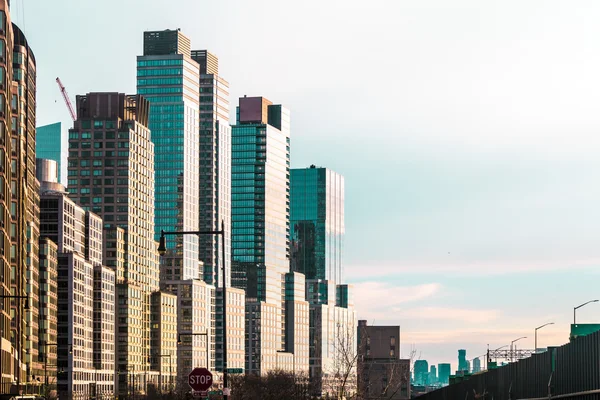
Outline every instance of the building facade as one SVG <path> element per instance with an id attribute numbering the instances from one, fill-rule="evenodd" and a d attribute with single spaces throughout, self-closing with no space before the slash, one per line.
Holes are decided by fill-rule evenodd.
<path id="1" fill-rule="evenodd" d="M 137 92 L 150 102 L 149 126 L 154 146 L 154 166 L 156 171 L 155 190 L 155 241 L 159 240 L 161 230 L 170 231 L 197 231 L 199 227 L 200 154 L 199 125 L 200 72 L 198 63 L 191 58 L 190 40 L 178 30 L 144 32 L 144 54 L 137 58 Z M 167 242 L 167 254 L 161 258 L 161 277 L 169 280 L 178 279 L 185 280 L 201 278 L 199 259 L 198 235 L 175 236 Z"/>
<path id="2" fill-rule="evenodd" d="M 415 385 L 424 386 L 429 384 L 428 380 L 429 368 L 427 360 L 416 360 L 414 363 L 414 381 Z"/>
<path id="3" fill-rule="evenodd" d="M 152 294 L 151 331 L 151 357 L 152 369 L 160 372 L 157 382 L 155 382 L 158 393 L 164 393 L 171 392 L 175 389 L 177 372 L 177 325 L 178 321 L 177 306 L 177 296 L 175 295 L 163 292 L 156 292 Z"/>
<path id="4" fill-rule="evenodd" d="M 94 384 L 92 387 L 91 395 L 98 399 L 108 399 L 113 398 L 115 391 L 115 302 L 116 287 L 115 270 L 101 265 L 95 265 L 93 268 L 93 297 L 94 301 L 93 310 L 93 352 Z"/>
<path id="5" fill-rule="evenodd" d="M 219 75 L 218 58 L 206 50 L 192 50 L 191 56 L 199 65 L 200 78 L 199 115 L 200 164 L 199 177 L 199 230 L 208 231 L 221 229 L 221 220 L 224 224 L 225 236 L 225 269 L 228 273 L 226 279 L 227 286 L 230 286 L 230 274 L 231 246 L 230 242 L 231 222 L 231 129 L 229 123 L 229 83 Z M 218 287 L 222 286 L 222 270 L 219 237 L 215 235 L 201 235 L 199 239 L 199 256 L 204 265 L 204 279 L 207 283 Z"/>
<path id="6" fill-rule="evenodd" d="M 309 304 L 305 299 L 305 282 L 304 275 L 296 272 L 290 272 L 285 275 L 285 324 L 286 328 L 285 339 L 285 352 L 292 354 L 292 371 L 296 374 L 308 377 L 309 369 Z"/>
<path id="7" fill-rule="evenodd" d="M 344 218 L 344 179 L 342 175 L 326 168 L 318 168 L 313 165 L 309 168 L 299 169 L 292 169 L 290 175 L 290 205 L 291 251 L 291 270 L 303 273 L 307 279 L 319 279 L 332 281 L 338 284 L 343 283 L 342 257 L 343 251 L 343 239 L 345 231 Z"/>
<path id="8" fill-rule="evenodd" d="M 449 383 L 449 378 L 451 374 L 451 364 L 447 363 L 440 363 L 442 364 L 438 364 L 438 380 L 439 384 L 446 385 L 450 384 Z"/>
<path id="9" fill-rule="evenodd" d="M 67 185 L 67 179 L 68 135 L 61 122 L 51 124 L 37 127 L 36 138 L 36 158 L 53 160 L 57 162 L 58 166 L 58 172 L 59 182 L 65 186 Z"/>
<path id="10" fill-rule="evenodd" d="M 358 377 L 357 381 L 359 398 L 366 399 L 380 397 L 387 399 L 393 399 L 402 400 L 411 398 L 410 383 L 410 359 L 400 359 L 400 326 L 369 326 L 365 320 L 360 320 L 357 328 L 358 346 Z"/>
<path id="11" fill-rule="evenodd" d="M 153 239 L 154 227 L 154 149 L 148 128 L 149 120 L 149 103 L 142 96 L 117 93 L 89 93 L 77 98 L 78 117 L 69 133 L 69 147 L 68 168 L 70 197 L 84 208 L 100 215 L 104 223 L 103 228 L 112 232 L 106 240 L 106 265 L 114 268 L 117 297 L 117 349 L 118 391 L 122 396 L 132 391 L 145 393 L 153 375 L 159 375 L 150 369 L 150 294 L 159 290 L 159 270 L 156 243 Z M 116 239 L 119 235 L 117 229 L 121 229 L 122 252 L 112 249 L 117 247 Z M 102 257 L 102 247 L 97 249 L 87 246 L 88 251 L 97 251 Z"/>
<path id="12" fill-rule="evenodd" d="M 231 287 L 226 290 L 227 296 L 227 329 L 228 333 L 227 340 L 227 362 L 228 368 L 245 369 L 245 291 Z M 223 371 L 223 365 L 223 288 L 216 288 L 216 304 L 215 337 L 216 371 Z"/>
<path id="13" fill-rule="evenodd" d="M 238 100 L 236 125 L 232 127 L 232 272 L 232 286 L 246 291 L 246 372 L 259 374 L 277 368 L 277 353 L 285 350 L 285 307 L 284 276 L 289 270 L 289 175 L 290 153 L 290 112 L 281 105 L 274 105 L 267 99 L 260 97 L 245 97 Z"/>
<path id="14" fill-rule="evenodd" d="M 177 297 L 177 363 L 178 383 L 182 382 L 181 378 L 185 377 L 196 367 L 202 366 L 212 371 L 215 371 L 214 344 L 215 310 L 215 287 L 200 280 L 176 280 L 161 282 L 162 290 Z"/>

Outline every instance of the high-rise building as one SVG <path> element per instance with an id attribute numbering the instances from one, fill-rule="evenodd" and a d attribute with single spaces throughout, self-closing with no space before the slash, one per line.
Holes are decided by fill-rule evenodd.
<path id="1" fill-rule="evenodd" d="M 473 373 L 480 372 L 481 370 L 481 361 L 479 358 L 475 358 L 474 360 L 473 358 L 472 371 Z"/>
<path id="2" fill-rule="evenodd" d="M 293 356 L 293 363 L 292 368 L 294 372 L 308 375 L 309 369 L 309 304 L 305 299 L 305 279 L 303 274 L 295 272 L 290 272 L 285 275 L 285 324 L 286 328 L 285 341 L 285 351 Z"/>
<path id="3" fill-rule="evenodd" d="M 199 227 L 200 150 L 199 131 L 200 67 L 191 57 L 190 40 L 178 30 L 166 30 L 164 31 L 144 32 L 144 54 L 137 58 L 137 92 L 148 100 L 150 104 L 149 127 L 152 133 L 152 141 L 154 145 L 154 165 L 156 173 L 155 188 L 155 216 L 154 237 L 158 242 L 161 230 L 170 231 L 197 231 Z M 199 279 L 201 275 L 199 260 L 198 235 L 183 235 L 174 237 L 167 242 L 167 254 L 161 258 L 161 280 L 180 280 Z"/>
<path id="4" fill-rule="evenodd" d="M 246 371 L 250 373 L 262 373 L 277 368 L 278 352 L 284 351 L 285 343 L 285 297 L 283 289 L 284 276 L 289 270 L 289 207 L 290 122 L 289 113 L 282 105 L 274 105 L 267 99 L 260 97 L 245 97 L 238 100 L 236 125 L 232 127 L 232 236 L 232 286 L 246 290 Z"/>
<path id="5" fill-rule="evenodd" d="M 227 362 L 228 368 L 245 369 L 245 290 L 234 288 L 227 288 L 227 329 L 228 333 L 227 340 Z M 215 323 L 216 327 L 215 332 L 216 341 L 215 345 L 216 361 L 216 371 L 223 371 L 223 288 L 217 288 L 216 293 L 216 318 Z"/>
<path id="6" fill-rule="evenodd" d="M 464 371 L 468 372 L 469 371 L 466 358 L 466 350 L 462 349 L 458 350 L 458 370 L 459 372 Z"/>
<path id="7" fill-rule="evenodd" d="M 306 275 L 307 280 L 318 279 L 330 280 L 338 284 L 343 283 L 342 259 L 343 237 L 345 232 L 344 217 L 344 178 L 339 174 L 326 168 L 318 168 L 313 165 L 309 168 L 299 169 L 292 169 L 290 176 L 290 197 L 291 257 L 291 269 L 302 273 Z"/>
<path id="8" fill-rule="evenodd" d="M 40 282 L 40 295 L 39 299 L 40 303 L 39 307 L 40 311 L 39 320 L 39 361 L 43 364 L 44 372 L 44 384 L 48 389 L 50 382 L 56 382 L 57 374 L 57 309 L 58 299 L 57 276 L 58 263 L 57 244 L 46 238 L 40 238 L 39 250 Z"/>
<path id="9" fill-rule="evenodd" d="M 429 384 L 428 379 L 429 368 L 427 360 L 416 360 L 414 363 L 414 381 L 415 385 L 425 385 Z"/>
<path id="10" fill-rule="evenodd" d="M 411 399 L 410 382 L 410 359 L 400 359 L 400 326 L 369 326 L 365 320 L 358 321 L 357 333 L 358 343 L 357 365 L 358 379 L 358 390 L 359 398 L 377 398 L 384 392 L 385 398 L 397 400 Z"/>
<path id="11" fill-rule="evenodd" d="M 68 141 L 67 130 L 62 128 L 63 126 L 61 122 L 51 124 L 37 127 L 36 136 L 36 157 L 42 159 L 55 160 L 58 164 L 58 172 L 59 182 L 65 186 L 67 185 L 67 173 Z"/>
<path id="12" fill-rule="evenodd" d="M 199 64 L 200 72 L 199 121 L 200 159 L 199 182 L 199 231 L 221 230 L 221 221 L 224 221 L 225 237 L 225 263 L 228 274 L 226 282 L 230 286 L 230 273 L 231 247 L 230 242 L 231 220 L 231 129 L 229 123 L 229 83 L 219 75 L 218 64 L 218 58 L 206 50 L 192 50 L 191 57 Z M 220 259 L 219 239 L 218 235 L 201 235 L 199 239 L 199 253 L 200 259 L 204 264 L 204 280 L 208 283 L 219 287 L 222 286 L 222 266 L 218 265 Z"/>
<path id="13" fill-rule="evenodd" d="M 152 295 L 151 305 L 152 304 L 151 320 L 152 324 L 151 333 L 151 357 L 152 369 L 160 372 L 159 379 L 157 384 L 160 393 L 170 392 L 175 388 L 177 372 L 177 325 L 178 321 L 177 316 L 177 296 L 163 292 L 155 292 Z"/>
<path id="14" fill-rule="evenodd" d="M 114 394 L 115 366 L 115 272 L 113 269 L 100 265 L 93 266 L 93 322 L 94 326 L 93 337 L 93 360 L 95 372 L 94 381 L 91 392 L 92 397 L 100 399 L 111 398 Z"/>
<path id="15" fill-rule="evenodd" d="M 118 390 L 123 396 L 131 389 L 145 393 L 148 381 L 154 381 L 158 373 L 150 371 L 150 295 L 159 290 L 159 272 L 157 246 L 153 239 L 154 227 L 154 149 L 148 128 L 149 118 L 149 103 L 142 96 L 117 93 L 90 93 L 77 97 L 78 117 L 69 133 L 69 196 L 84 208 L 100 215 L 104 222 L 104 228 L 107 233 L 106 244 L 106 265 L 114 269 L 116 275 L 117 307 L 117 352 Z M 122 229 L 123 252 L 114 251 L 118 234 L 116 229 Z M 94 247 L 86 246 L 87 251 L 94 251 Z M 101 247 L 95 251 L 102 257 Z"/>
<path id="16" fill-rule="evenodd" d="M 443 385 L 445 385 L 449 384 L 449 378 L 451 374 L 451 364 L 447 363 L 440 363 L 442 364 L 438 364 L 438 382 Z"/>
<path id="17" fill-rule="evenodd" d="M 430 384 L 434 384 L 437 383 L 437 369 L 435 365 L 431 365 L 428 379 Z"/>
<path id="18" fill-rule="evenodd" d="M 75 399 L 86 399 L 91 396 L 101 399 L 113 398 L 115 377 L 114 364 L 115 357 L 114 326 L 114 272 L 102 266 L 102 220 L 93 213 L 87 212 L 67 197 L 64 187 L 56 181 L 56 164 L 52 161 L 38 159 L 38 176 L 41 181 L 40 196 L 40 242 L 55 243 L 58 261 L 57 274 L 57 331 L 56 340 L 48 343 L 56 343 L 58 369 L 63 372 L 57 375 L 57 387 L 59 394 Z M 52 277 L 44 245 L 41 254 L 40 274 L 45 284 L 45 277 Z M 42 299 L 48 295 L 44 283 L 41 292 Z M 49 354 L 53 348 L 48 347 Z"/>
<path id="19" fill-rule="evenodd" d="M 203 281 L 197 280 L 186 280 L 162 281 L 161 285 L 164 291 L 177 297 L 177 329 L 178 335 L 177 358 L 177 370 L 179 381 L 185 378 L 195 367 L 202 366 L 212 371 L 215 369 L 213 349 L 215 318 L 215 287 L 207 284 Z"/>

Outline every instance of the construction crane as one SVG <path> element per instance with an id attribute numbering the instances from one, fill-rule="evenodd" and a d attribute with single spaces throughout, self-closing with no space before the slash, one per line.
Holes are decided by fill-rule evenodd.
<path id="1" fill-rule="evenodd" d="M 59 78 L 57 76 L 56 81 L 59 87 L 65 103 L 71 116 L 74 122 L 77 119 L 75 111 L 66 91 L 66 89 Z"/>

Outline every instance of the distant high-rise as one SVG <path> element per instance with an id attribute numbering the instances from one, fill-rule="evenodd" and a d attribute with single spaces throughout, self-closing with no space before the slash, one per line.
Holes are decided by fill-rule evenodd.
<path id="1" fill-rule="evenodd" d="M 415 385 L 426 385 L 429 383 L 428 380 L 429 368 L 427 360 L 416 360 L 414 363 L 414 381 Z"/>
<path id="2" fill-rule="evenodd" d="M 289 111 L 280 105 L 274 105 L 267 99 L 260 97 L 240 97 L 237 112 L 237 123 L 232 129 L 232 268 L 231 275 L 232 286 L 246 290 L 246 372 L 259 373 L 277 368 L 278 354 L 284 347 L 285 334 L 284 313 L 285 298 L 282 292 L 284 276 L 289 270 L 288 252 L 289 248 L 289 206 L 290 124 Z M 260 319 L 252 316 L 260 314 Z"/>
<path id="3" fill-rule="evenodd" d="M 199 185 L 199 230 L 221 230 L 221 221 L 224 221 L 225 237 L 225 262 L 228 273 L 226 284 L 230 285 L 230 272 L 231 248 L 230 241 L 231 219 L 231 129 L 229 123 L 229 83 L 219 75 L 218 64 L 218 58 L 206 50 L 193 50 L 190 56 L 199 64 L 200 72 L 199 121 L 200 158 Z M 204 265 L 204 279 L 207 283 L 218 286 L 222 286 L 222 269 L 220 251 L 220 238 L 216 235 L 201 235 L 199 239 L 199 256 Z"/>
<path id="4" fill-rule="evenodd" d="M 464 371 L 468 372 L 469 371 L 467 362 L 466 357 L 466 350 L 462 349 L 458 350 L 458 371 Z"/>
<path id="5" fill-rule="evenodd" d="M 197 231 L 199 227 L 200 148 L 199 129 L 200 70 L 198 63 L 191 58 L 190 40 L 178 30 L 144 32 L 144 54 L 137 57 L 137 92 L 150 102 L 149 125 L 154 145 L 154 165 L 156 173 L 155 188 L 155 241 L 159 240 L 161 230 L 170 231 Z M 201 275 L 199 260 L 198 235 L 184 235 L 170 238 L 167 242 L 167 254 L 161 258 L 161 279 L 178 280 L 199 279 Z"/>
<path id="6" fill-rule="evenodd" d="M 431 365 L 430 367 L 429 378 L 429 382 L 430 384 L 434 384 L 437 383 L 437 370 L 435 365 Z"/>
<path id="7" fill-rule="evenodd" d="M 66 128 L 64 130 L 61 122 L 51 124 L 37 127 L 36 138 L 36 157 L 38 158 L 54 160 L 58 163 L 59 182 L 65 186 L 67 186 L 68 179 L 67 175 L 68 139 Z"/>
<path id="8" fill-rule="evenodd" d="M 305 274 L 307 280 L 324 279 L 340 284 L 343 282 L 342 257 L 343 239 L 345 230 L 344 221 L 344 178 L 339 174 L 326 168 L 318 168 L 311 166 L 310 168 L 292 169 L 290 176 L 290 205 L 291 247 L 291 270 Z"/>
<path id="9" fill-rule="evenodd" d="M 449 378 L 451 374 L 451 364 L 447 363 L 440 363 L 442 364 L 438 364 L 438 382 L 443 385 L 445 385 L 449 384 Z"/>
<path id="10" fill-rule="evenodd" d="M 150 294 L 159 290 L 159 272 L 157 246 L 153 239 L 154 227 L 154 148 L 148 128 L 149 104 L 142 96 L 117 93 L 90 93 L 77 97 L 78 118 L 69 132 L 69 196 L 84 208 L 100 215 L 104 222 L 106 249 L 104 263 L 115 271 L 118 309 L 115 310 L 117 315 L 117 370 L 129 372 L 118 376 L 120 393 L 126 393 L 132 374 L 143 373 L 147 376 L 150 368 Z M 123 248 L 121 253 L 112 249 L 117 243 L 117 228 L 122 231 Z M 137 380 L 136 387 L 143 388 L 146 382 Z"/>
<path id="11" fill-rule="evenodd" d="M 480 372 L 481 370 L 481 362 L 479 358 L 475 358 L 474 360 L 473 358 L 472 371 L 473 373 Z"/>

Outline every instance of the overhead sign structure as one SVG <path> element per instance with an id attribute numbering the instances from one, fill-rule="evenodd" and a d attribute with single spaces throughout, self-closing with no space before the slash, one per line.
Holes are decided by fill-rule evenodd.
<path id="1" fill-rule="evenodd" d="M 196 368 L 188 375 L 188 383 L 191 388 L 197 392 L 204 392 L 208 390 L 212 386 L 213 382 L 213 378 L 212 374 L 208 369 L 204 368 Z"/>

